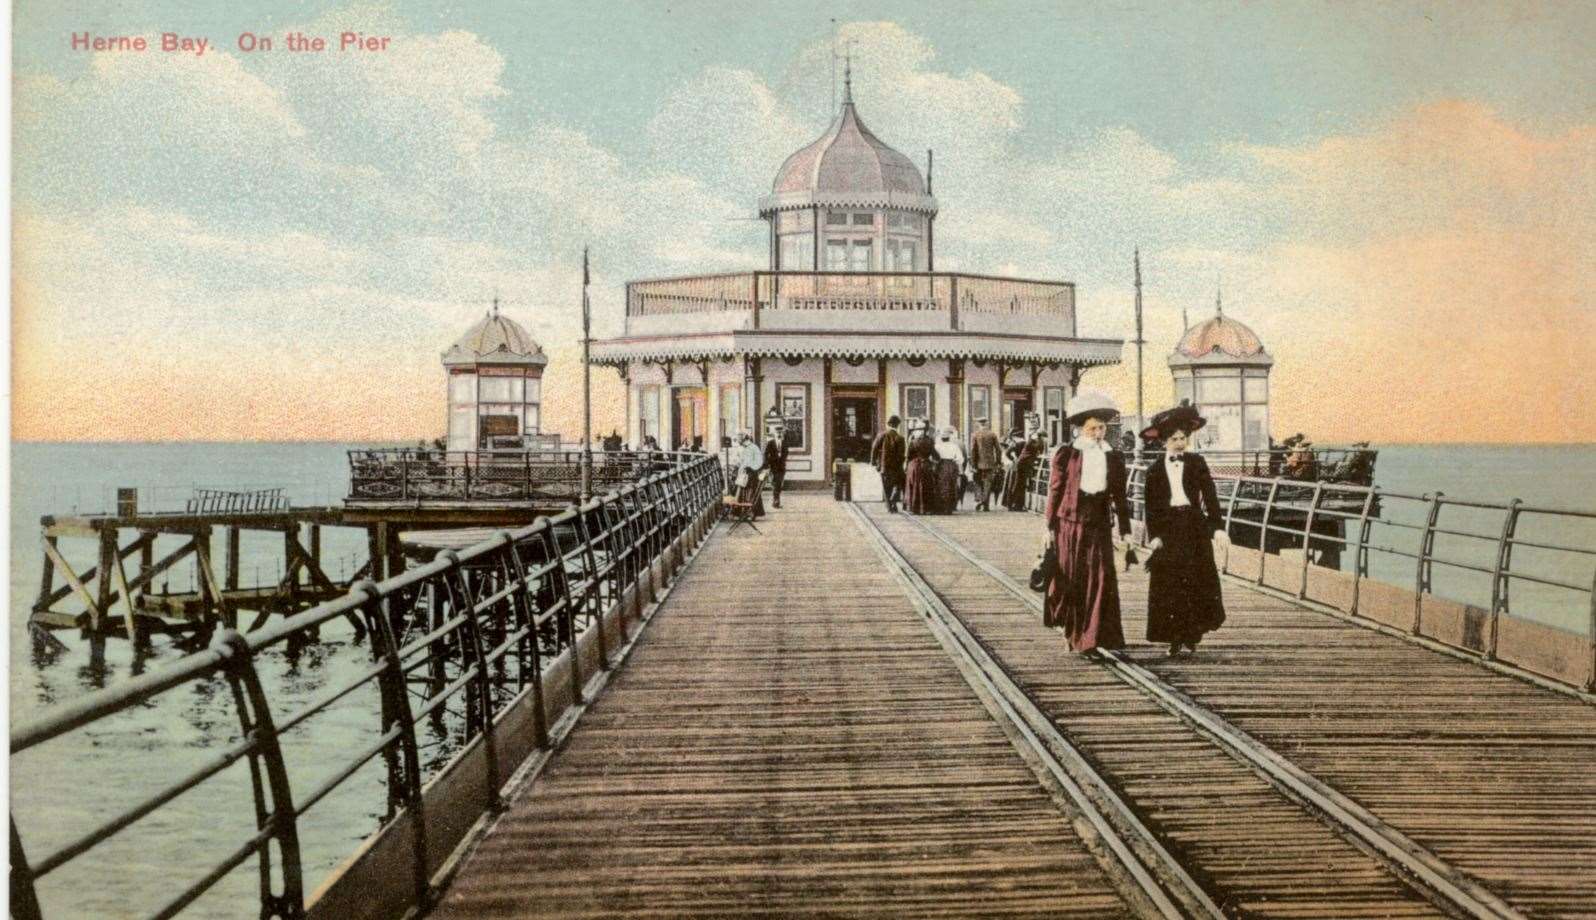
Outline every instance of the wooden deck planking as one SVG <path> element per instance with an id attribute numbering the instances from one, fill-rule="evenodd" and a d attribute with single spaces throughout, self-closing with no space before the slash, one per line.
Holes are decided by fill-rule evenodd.
<path id="1" fill-rule="evenodd" d="M 1209 879 L 1211 896 L 1227 911 L 1257 916 L 1440 916 L 1437 909 L 1380 863 L 1174 716 L 1094 662 L 1071 653 L 1061 634 L 1044 628 L 1035 614 L 993 580 L 901 517 L 871 507 L 870 516 L 1064 732 L 1089 757 L 1196 877 Z M 1041 546 L 1025 541 L 1026 575 Z M 984 523 L 1020 516 L 995 513 L 968 516 Z"/>
<path id="2" fill-rule="evenodd" d="M 755 534 L 745 529 L 715 535 L 654 616 L 633 655 L 560 752 L 467 860 L 436 911 L 442 917 L 515 916 L 1123 916 L 1130 912 L 1114 884 L 926 628 L 841 506 L 819 496 L 795 496 Z"/>
<path id="3" fill-rule="evenodd" d="M 1536 916 L 1596 917 L 1596 710 L 1588 704 L 1290 603 L 1226 578 L 1227 624 L 1204 642 L 1197 657 L 1172 660 L 1140 641 L 1145 631 L 1146 577 L 1137 572 L 1119 574 L 1130 654 L 1142 665 L 1482 882 L 1517 907 Z M 1043 526 L 1034 514 L 967 514 L 928 521 L 1017 579 L 1027 575 L 1043 540 Z"/>

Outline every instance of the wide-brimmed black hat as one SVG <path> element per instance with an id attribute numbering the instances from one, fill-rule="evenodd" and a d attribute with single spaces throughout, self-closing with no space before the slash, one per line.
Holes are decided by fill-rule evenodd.
<path id="1" fill-rule="evenodd" d="M 1181 405 L 1161 412 L 1154 416 L 1150 424 L 1141 434 L 1142 438 L 1165 440 L 1177 431 L 1183 431 L 1189 434 L 1201 429 L 1206 425 L 1206 420 L 1199 415 L 1196 409 L 1188 405 Z"/>

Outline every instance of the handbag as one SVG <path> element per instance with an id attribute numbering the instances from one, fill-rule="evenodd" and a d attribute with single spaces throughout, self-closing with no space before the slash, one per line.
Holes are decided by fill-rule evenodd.
<path id="1" fill-rule="evenodd" d="M 1045 594 L 1049 582 L 1058 572 L 1057 544 L 1051 537 L 1047 542 L 1040 560 L 1030 574 L 1029 585 L 1032 591 Z"/>
<path id="2" fill-rule="evenodd" d="M 743 467 L 739 471 L 735 482 L 736 488 L 740 491 L 747 487 L 749 480 L 749 471 L 747 467 Z"/>

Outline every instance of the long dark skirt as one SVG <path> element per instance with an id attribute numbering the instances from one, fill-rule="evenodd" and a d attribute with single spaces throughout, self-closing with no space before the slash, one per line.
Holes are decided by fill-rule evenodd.
<path id="1" fill-rule="evenodd" d="M 1010 511 L 1024 511 L 1028 488 L 1035 475 L 1036 459 L 1032 458 L 1019 462 L 1009 470 L 1002 494 L 1002 504 Z"/>
<path id="2" fill-rule="evenodd" d="M 935 507 L 935 491 L 936 489 L 934 467 L 930 461 L 917 458 L 908 462 L 908 475 L 903 484 L 903 505 L 907 505 L 909 514 L 930 514 Z"/>
<path id="3" fill-rule="evenodd" d="M 935 490 L 934 513 L 941 514 L 952 514 L 959 500 L 959 489 L 960 475 L 958 466 L 953 460 L 942 458 L 936 461 L 935 474 Z"/>
<path id="4" fill-rule="evenodd" d="M 1105 492 L 1094 496 L 1079 495 L 1076 520 L 1061 522 L 1055 538 L 1060 569 L 1049 583 L 1044 611 L 1044 625 L 1063 627 L 1072 650 L 1079 652 L 1097 648 L 1118 649 L 1125 646 L 1118 593 L 1112 532 L 1113 524 Z"/>
<path id="5" fill-rule="evenodd" d="M 1207 519 L 1194 507 L 1171 508 L 1162 547 L 1149 560 L 1150 575 L 1147 629 L 1147 640 L 1156 643 L 1196 643 L 1208 632 L 1218 628 L 1225 620 L 1221 588 L 1212 550 L 1211 529 Z"/>

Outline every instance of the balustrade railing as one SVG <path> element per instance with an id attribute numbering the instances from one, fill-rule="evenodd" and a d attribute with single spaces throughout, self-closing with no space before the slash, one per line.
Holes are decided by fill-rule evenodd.
<path id="1" fill-rule="evenodd" d="M 569 500 L 579 497 L 583 452 L 579 450 L 547 451 L 446 451 L 419 449 L 349 450 L 351 501 L 467 501 L 478 502 L 552 500 Z M 681 460 L 674 455 L 656 451 L 592 451 L 594 492 L 628 484 Z"/>
<path id="2" fill-rule="evenodd" d="M 395 916 L 430 899 L 433 875 L 480 814 L 497 810 L 499 787 L 525 758 L 548 748 L 554 728 L 578 705 L 595 670 L 611 668 L 614 651 L 655 590 L 714 523 L 726 482 L 715 457 L 677 454 L 670 467 L 587 503 L 459 551 L 443 550 L 431 562 L 379 583 L 359 582 L 345 596 L 249 634 L 220 630 L 207 650 L 61 706 L 41 719 L 11 729 L 12 760 L 71 733 L 115 731 L 117 716 L 220 678 L 229 686 L 239 730 L 236 740 L 181 776 L 97 819 L 93 827 L 42 853 L 26 844 L 47 829 L 11 822 L 11 913 L 20 919 L 41 917 L 38 886 L 54 872 L 153 815 L 170 816 L 169 806 L 238 762 L 247 760 L 253 799 L 254 828 L 190 880 L 175 881 L 148 916 L 173 917 L 246 862 L 257 862 L 260 916 Z M 350 616 L 361 618 L 372 637 L 372 664 L 293 711 L 277 712 L 256 664 L 264 653 Z M 299 842 L 307 814 L 367 764 L 384 764 L 387 800 L 368 804 L 387 816 L 353 859 L 310 898 Z M 329 707 L 364 690 L 377 698 L 364 713 L 372 729 L 356 751 L 314 746 L 331 771 L 309 788 L 293 788 L 281 738 L 294 731 L 328 722 Z M 108 864 L 93 873 L 100 880 L 135 868 Z M 13 787 L 13 801 L 28 796 L 28 788 Z M 331 721 L 348 721 L 345 707 Z"/>
<path id="3" fill-rule="evenodd" d="M 627 284 L 627 315 L 637 317 L 720 312 L 750 312 L 756 318 L 761 310 L 823 310 L 940 311 L 948 314 L 950 326 L 958 329 L 958 315 L 971 313 L 1040 317 L 1058 320 L 1063 334 L 1074 334 L 1074 286 L 1070 283 L 957 273 L 862 271 L 756 271 L 638 281 Z"/>
<path id="4" fill-rule="evenodd" d="M 1232 546 L 1249 554 L 1246 563 L 1225 561 L 1227 573 L 1356 615 L 1366 617 L 1491 661 L 1501 661 L 1596 692 L 1596 510 L 1534 505 L 1522 501 L 1488 502 L 1450 498 L 1441 493 L 1405 494 L 1362 484 L 1224 473 L 1210 460 Z M 1129 468 L 1128 496 L 1134 521 L 1145 521 L 1145 463 Z M 1514 590 L 1531 595 L 1538 616 L 1531 623 L 1560 618 L 1561 626 L 1518 628 L 1526 618 L 1514 612 Z M 1049 470 L 1043 461 L 1032 482 L 1027 507 L 1040 513 L 1045 503 Z M 1511 618 L 1523 636 L 1512 653 L 1503 653 L 1503 618 Z M 1321 584 L 1318 574 L 1345 573 L 1347 585 Z M 1437 590 L 1437 567 L 1455 574 L 1444 592 Z M 1288 562 L 1270 549 L 1301 549 L 1301 558 Z M 1558 639 L 1558 634 L 1583 640 L 1584 651 L 1571 655 L 1572 643 Z M 1424 617 L 1432 609 L 1452 622 L 1429 624 Z M 1367 596 L 1372 584 L 1381 592 L 1378 609 Z M 1321 564 L 1332 554 L 1338 565 Z"/>

